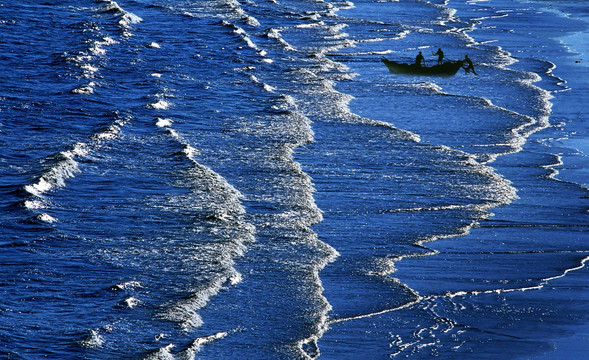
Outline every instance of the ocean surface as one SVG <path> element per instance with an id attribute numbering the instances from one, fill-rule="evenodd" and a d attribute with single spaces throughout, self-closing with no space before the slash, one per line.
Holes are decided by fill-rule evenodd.
<path id="1" fill-rule="evenodd" d="M 589 2 L 582 0 L 363 0 L 0 0 L 0 359 L 430 359 L 580 359 L 589 352 Z M 422 50 L 428 65 L 436 64 L 439 47 L 451 61 L 471 57 L 478 76 L 461 70 L 453 77 L 426 77 L 390 74 L 380 58 L 409 62 Z"/>

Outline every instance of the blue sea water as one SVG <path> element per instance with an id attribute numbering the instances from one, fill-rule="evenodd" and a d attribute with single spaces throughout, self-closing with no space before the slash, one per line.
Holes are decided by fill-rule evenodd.
<path id="1" fill-rule="evenodd" d="M 0 1 L 0 359 L 387 359 L 391 358 L 500 359 L 581 359 L 589 348 L 588 282 L 589 236 L 588 46 L 589 8 L 584 0 L 120 0 Z M 451 78 L 390 74 L 380 58 L 411 62 L 421 50 L 431 66 L 439 47 L 449 59 L 472 58 L 478 75 L 461 71 Z"/>

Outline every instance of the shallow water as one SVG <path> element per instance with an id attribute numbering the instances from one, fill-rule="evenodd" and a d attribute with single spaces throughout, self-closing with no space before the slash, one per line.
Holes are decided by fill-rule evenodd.
<path id="1" fill-rule="evenodd" d="M 0 236 L 0 353 L 4 358 L 279 359 L 431 358 L 498 358 L 573 357 L 586 350 L 587 318 L 581 306 L 588 297 L 585 262 L 588 258 L 586 76 L 589 69 L 584 46 L 588 17 L 582 1 L 566 0 L 555 5 L 542 1 L 293 1 L 167 1 L 124 0 L 0 4 L 0 27 L 3 34 L 0 98 L 0 183 L 2 214 Z M 381 56 L 411 62 L 419 50 L 432 65 L 439 46 L 449 59 L 473 58 L 478 76 L 460 72 L 449 78 L 392 75 L 380 61 Z"/>

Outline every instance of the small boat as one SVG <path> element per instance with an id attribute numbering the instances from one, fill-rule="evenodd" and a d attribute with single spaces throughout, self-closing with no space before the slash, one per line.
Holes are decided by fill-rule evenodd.
<path id="1" fill-rule="evenodd" d="M 398 74 L 418 75 L 433 76 L 454 76 L 463 65 L 463 61 L 448 61 L 441 64 L 429 67 L 425 66 L 419 66 L 414 64 L 398 63 L 400 62 L 391 61 L 383 57 L 381 60 L 387 67 L 391 73 Z"/>

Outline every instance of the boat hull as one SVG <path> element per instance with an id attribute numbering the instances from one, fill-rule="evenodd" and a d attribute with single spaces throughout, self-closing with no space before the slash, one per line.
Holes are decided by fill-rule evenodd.
<path id="1" fill-rule="evenodd" d="M 387 67 L 391 73 L 398 74 L 433 76 L 454 76 L 462 66 L 462 61 L 449 61 L 442 64 L 436 65 L 429 67 L 418 66 L 413 64 L 400 63 L 383 58 L 381 60 Z"/>

